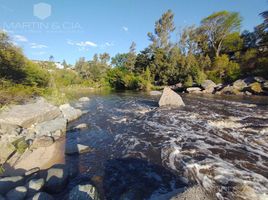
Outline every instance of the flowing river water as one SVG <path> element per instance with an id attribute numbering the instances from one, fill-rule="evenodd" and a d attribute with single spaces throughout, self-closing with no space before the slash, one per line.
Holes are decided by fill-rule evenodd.
<path id="1" fill-rule="evenodd" d="M 115 200 L 124 199 L 161 199 L 167 199 L 195 183 L 200 184 L 206 191 L 213 192 L 218 199 L 235 199 L 234 195 L 246 185 L 253 189 L 260 198 L 267 197 L 268 191 L 268 98 L 254 97 L 249 98 L 241 97 L 229 97 L 182 95 L 186 106 L 181 108 L 158 108 L 158 98 L 141 93 L 125 93 L 101 94 L 90 95 L 90 102 L 74 105 L 89 111 L 78 120 L 70 124 L 69 127 L 84 123 L 88 124 L 88 128 L 81 130 L 70 130 L 67 134 L 67 140 L 77 140 L 78 143 L 90 146 L 92 151 L 88 153 L 72 156 L 66 156 L 66 163 L 74 170 L 79 170 L 79 177 L 73 180 L 73 184 L 91 178 L 100 192 L 102 198 Z"/>

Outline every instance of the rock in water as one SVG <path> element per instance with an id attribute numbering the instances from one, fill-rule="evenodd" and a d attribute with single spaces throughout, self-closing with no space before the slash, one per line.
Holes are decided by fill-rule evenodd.
<path id="1" fill-rule="evenodd" d="M 100 200 L 99 195 L 95 187 L 89 184 L 85 185 L 79 185 L 73 188 L 70 193 L 69 196 L 69 200 Z"/>
<path id="2" fill-rule="evenodd" d="M 202 82 L 201 86 L 204 88 L 203 93 L 213 93 L 214 91 L 214 87 L 215 89 L 216 85 L 213 81 L 209 80 L 204 80 L 206 81 Z"/>
<path id="3" fill-rule="evenodd" d="M 0 194 L 4 195 L 5 194 L 12 189 L 16 187 L 21 186 L 24 184 L 24 178 L 21 176 L 16 176 L 12 177 L 7 177 L 0 179 Z"/>
<path id="4" fill-rule="evenodd" d="M 81 102 L 87 102 L 91 100 L 87 97 L 83 97 L 78 100 Z"/>
<path id="5" fill-rule="evenodd" d="M 160 107 L 163 106 L 174 106 L 176 107 L 185 106 L 185 105 L 182 99 L 179 94 L 176 93 L 168 87 L 165 87 L 163 91 L 163 93 L 159 101 L 159 105 Z"/>
<path id="6" fill-rule="evenodd" d="M 27 196 L 30 197 L 34 196 L 37 193 L 41 190 L 45 183 L 44 179 L 42 178 L 40 179 L 33 179 L 30 181 L 29 182 L 27 185 L 28 191 Z"/>
<path id="7" fill-rule="evenodd" d="M 63 165 L 61 164 L 57 164 L 59 165 L 55 165 L 48 170 L 45 184 L 45 191 L 55 194 L 56 193 L 60 193 L 65 187 L 68 181 L 68 172 L 67 168 Z"/>
<path id="8" fill-rule="evenodd" d="M 30 200 L 54 200 L 54 198 L 50 195 L 44 192 L 39 192 L 41 193 L 37 193 L 34 197 L 29 199 Z"/>
<path id="9" fill-rule="evenodd" d="M 23 200 L 26 196 L 27 192 L 27 188 L 23 186 L 19 186 L 21 187 L 16 187 L 16 188 L 8 192 L 6 196 L 8 200 Z"/>
<path id="10" fill-rule="evenodd" d="M 197 87 L 190 87 L 185 90 L 189 93 L 201 93 L 201 88 Z"/>
<path id="11" fill-rule="evenodd" d="M 62 112 L 63 115 L 65 119 L 67 119 L 68 122 L 72 121 L 78 118 L 82 115 L 82 111 L 78 109 L 73 108 L 73 107 L 68 104 L 63 104 L 65 105 L 62 105 L 59 107 Z"/>

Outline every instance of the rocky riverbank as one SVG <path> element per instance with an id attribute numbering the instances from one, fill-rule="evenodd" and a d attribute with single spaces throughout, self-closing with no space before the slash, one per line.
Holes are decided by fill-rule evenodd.
<path id="1" fill-rule="evenodd" d="M 64 153 L 68 154 L 81 153 L 87 151 L 89 147 L 72 142 L 66 143 L 65 138 L 67 123 L 79 118 L 84 112 L 67 104 L 62 105 L 58 107 L 51 104 L 42 98 L 38 98 L 24 105 L 16 105 L 4 110 L 0 114 L 0 164 L 1 168 L 0 189 L 0 200 L 6 199 L 11 200 L 34 199 L 44 200 L 53 199 L 53 195 L 61 193 L 65 190 L 69 179 L 75 177 L 76 172 L 71 171 L 63 164 L 58 163 L 64 163 Z M 98 195 L 94 187 L 90 184 L 78 185 L 68 192 L 68 199 L 77 199 L 81 198 L 86 199 L 98 199 Z M 78 100 L 80 105 L 88 102 L 90 98 L 84 97 Z M 83 124 L 74 128 L 84 128 Z"/>
<path id="2" fill-rule="evenodd" d="M 204 81 L 199 85 L 194 85 L 191 87 L 185 87 L 181 84 L 178 84 L 171 86 L 172 89 L 188 93 L 203 94 L 235 95 L 268 95 L 268 80 L 265 79 L 261 77 L 248 77 L 246 78 L 237 80 L 232 83 L 228 84 L 217 84 L 210 80 L 206 80 Z"/>

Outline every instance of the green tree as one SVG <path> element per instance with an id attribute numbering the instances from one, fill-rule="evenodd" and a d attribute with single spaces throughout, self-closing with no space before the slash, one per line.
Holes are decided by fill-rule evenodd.
<path id="1" fill-rule="evenodd" d="M 134 42 L 132 42 L 131 47 L 130 45 L 129 51 L 127 55 L 127 57 L 125 65 L 128 70 L 132 72 L 134 71 L 136 59 L 137 55 L 136 57 L 136 43 Z"/>
<path id="2" fill-rule="evenodd" d="M 205 18 L 201 21 L 201 25 L 200 29 L 201 31 L 206 37 L 209 45 L 213 51 L 214 55 L 217 57 L 219 56 L 222 50 L 222 46 L 224 41 L 225 41 L 229 34 L 231 34 L 240 30 L 241 22 L 242 20 L 239 14 L 235 12 L 221 11 L 220 12 L 214 13 L 211 15 Z"/>
<path id="3" fill-rule="evenodd" d="M 171 33 L 174 32 L 175 28 L 174 23 L 174 15 L 171 10 L 169 10 L 163 14 L 161 18 L 157 21 L 156 20 L 154 34 L 150 32 L 149 31 L 148 36 L 150 40 L 152 43 L 152 45 L 151 45 L 153 49 L 157 48 L 161 48 L 165 50 L 167 52 L 170 50 L 171 46 L 171 40 L 170 42 Z"/>

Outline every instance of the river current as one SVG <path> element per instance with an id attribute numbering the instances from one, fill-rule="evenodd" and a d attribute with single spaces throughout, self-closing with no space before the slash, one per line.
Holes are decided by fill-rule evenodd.
<path id="1" fill-rule="evenodd" d="M 77 140 L 78 143 L 90 146 L 92 151 L 88 153 L 72 156 L 66 156 L 66 163 L 72 168 L 79 171 L 79 177 L 73 180 L 73 184 L 89 177 L 97 187 L 103 199 L 131 199 L 135 200 L 144 199 L 167 199 L 195 184 L 201 185 L 205 191 L 209 192 L 219 199 L 235 199 L 235 195 L 246 185 L 254 191 L 260 199 L 266 197 L 268 193 L 268 98 L 254 97 L 249 98 L 239 97 L 204 96 L 190 95 L 181 95 L 187 106 L 179 108 L 158 107 L 158 98 L 141 93 L 125 93 L 101 94 L 91 94 L 89 102 L 76 104 L 75 106 L 89 111 L 78 120 L 68 125 L 70 129 L 67 134 L 67 140 Z M 72 130 L 70 128 L 82 123 L 86 123 L 88 128 L 81 130 Z"/>

